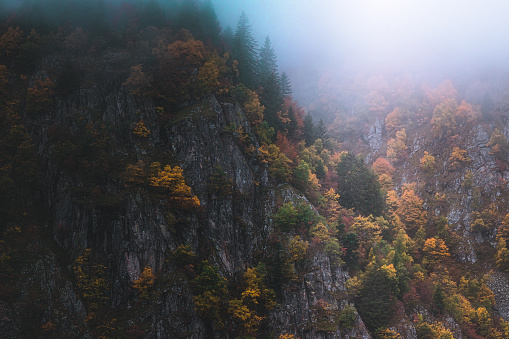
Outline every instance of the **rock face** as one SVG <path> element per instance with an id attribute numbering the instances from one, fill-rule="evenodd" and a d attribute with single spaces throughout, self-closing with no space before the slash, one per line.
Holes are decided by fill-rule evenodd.
<path id="1" fill-rule="evenodd" d="M 269 235 L 274 228 L 272 216 L 281 202 L 307 200 L 290 186 L 275 186 L 268 178 L 266 166 L 257 159 L 258 143 L 238 103 L 210 96 L 201 102 L 183 108 L 166 123 L 161 123 L 159 115 L 151 102 L 138 102 L 125 93 L 121 86 L 123 75 L 115 70 L 115 65 L 122 62 L 124 55 L 108 52 L 99 61 L 101 74 L 88 73 L 79 89 L 58 102 L 55 109 L 45 114 L 25 117 L 38 151 L 45 164 L 43 191 L 49 214 L 47 227 L 57 248 L 68 261 L 65 265 L 56 260 L 52 251 L 44 244 L 46 255 L 24 268 L 21 280 L 24 289 L 34 285 L 41 289 L 42 318 L 36 326 L 48 325 L 43 330 L 66 333 L 71 337 L 93 337 L 94 333 L 85 320 L 90 313 L 78 296 L 72 264 L 84 249 L 90 248 L 107 268 L 111 298 L 108 302 L 113 311 L 122 309 L 123 326 L 140 337 L 157 338 L 187 337 L 192 338 L 229 338 L 227 331 L 215 331 L 195 313 L 190 281 L 176 271 L 176 267 L 167 261 L 169 255 L 181 244 L 189 245 L 196 254 L 208 253 L 209 261 L 219 266 L 221 274 L 228 278 L 238 277 L 255 264 L 257 253 L 265 251 Z M 291 332 L 300 338 L 370 338 L 359 316 L 351 329 L 342 328 L 335 319 L 331 320 L 335 328 L 321 329 L 315 326 L 314 310 L 317 302 L 325 302 L 337 315 L 347 304 L 344 284 L 349 275 L 337 265 L 333 265 L 324 253 L 317 252 L 307 273 L 295 289 L 283 291 L 277 306 L 268 316 L 269 328 L 263 331 L 267 337 Z M 183 170 L 187 182 L 201 202 L 201 213 L 189 213 L 176 216 L 169 214 L 163 203 L 148 196 L 145 188 L 126 188 L 121 174 L 127 164 L 133 164 L 150 156 L 163 164 L 179 165 Z M 90 163 L 96 162 L 101 151 L 111 160 L 110 166 L 119 166 L 114 162 L 118 158 L 121 165 L 115 175 L 90 179 L 78 165 L 59 160 L 55 156 L 64 142 L 54 136 L 75 135 L 84 127 L 95 137 L 102 135 L 101 126 L 107 126 L 106 146 L 96 147 L 89 156 Z M 0 302 L 0 335 L 6 338 L 22 335 L 24 326 L 18 310 Z M 151 301 L 137 300 L 132 285 L 146 266 L 156 271 L 156 287 Z M 232 184 L 232 194 L 221 195 L 210 189 L 209 181 L 216 168 L 221 168 Z M 145 140 L 132 134 L 133 128 L 142 119 L 151 133 Z M 238 126 L 248 135 L 251 150 L 246 150 L 246 144 L 239 141 Z M 54 56 L 43 62 L 42 70 L 63 62 Z M 373 148 L 377 147 L 377 136 L 381 131 L 379 125 L 373 136 Z M 51 319 L 59 319 L 58 324 L 53 324 Z"/>

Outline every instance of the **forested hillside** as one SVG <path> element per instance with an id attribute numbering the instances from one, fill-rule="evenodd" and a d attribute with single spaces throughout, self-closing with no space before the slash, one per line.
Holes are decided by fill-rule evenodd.
<path id="1" fill-rule="evenodd" d="M 390 338 L 509 338 L 509 192 L 508 188 L 509 122 L 508 83 L 503 75 L 486 74 L 460 81 L 442 76 L 430 80 L 402 73 L 390 76 L 362 72 L 345 75 L 339 83 L 323 75 L 310 106 L 303 108 L 292 95 L 291 77 L 281 70 L 269 35 L 260 43 L 254 39 L 249 13 L 242 13 L 235 28 L 220 26 L 212 1 L 124 1 L 32 0 L 16 6 L 0 4 L 0 332 L 1 338 Z"/>

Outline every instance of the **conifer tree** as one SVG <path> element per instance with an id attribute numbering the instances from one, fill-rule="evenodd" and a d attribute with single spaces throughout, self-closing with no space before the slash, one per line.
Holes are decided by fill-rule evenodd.
<path id="1" fill-rule="evenodd" d="M 384 207 L 384 198 L 376 174 L 366 166 L 363 159 L 355 156 L 351 153 L 346 153 L 341 156 L 341 159 L 337 167 L 338 183 L 338 194 L 340 194 L 339 203 L 346 208 L 355 208 L 357 212 L 367 216 L 371 214 L 375 216 L 381 215 Z"/>
<path id="2" fill-rule="evenodd" d="M 249 88 L 254 89 L 256 85 L 257 64 L 256 53 L 256 42 L 252 35 L 252 30 L 250 22 L 245 12 L 242 12 L 237 24 L 237 28 L 233 37 L 232 54 L 233 58 L 238 61 L 238 66 L 240 82 L 241 82 Z"/>
<path id="3" fill-rule="evenodd" d="M 305 144 L 306 142 L 306 147 L 313 145 L 317 138 L 316 135 L 316 131 L 313 119 L 310 113 L 308 113 L 304 118 L 304 125 L 303 129 Z"/>
<path id="4" fill-rule="evenodd" d="M 292 95 L 292 93 L 291 84 L 287 74 L 284 71 L 281 75 L 280 79 L 281 95 L 284 97 L 288 97 Z"/>
<path id="5" fill-rule="evenodd" d="M 204 35 L 205 41 L 206 42 L 210 41 L 215 47 L 219 46 L 220 40 L 221 27 L 214 7 L 211 0 L 205 1 L 200 9 L 200 13 L 201 23 Z"/>
<path id="6" fill-rule="evenodd" d="M 195 39 L 199 40 L 203 40 L 203 34 L 202 27 L 200 21 L 199 12 L 196 0 L 183 0 L 178 11 L 177 24 L 177 29 L 186 29 L 190 31 Z"/>
<path id="7" fill-rule="evenodd" d="M 280 130 L 281 131 L 285 129 L 286 123 L 282 121 L 281 113 L 283 106 L 283 99 L 280 93 L 279 81 L 276 74 L 272 73 L 262 82 L 260 97 L 260 104 L 265 107 L 264 116 L 270 127 L 274 127 L 276 131 Z"/>
<path id="8" fill-rule="evenodd" d="M 260 51 L 259 60 L 258 65 L 259 63 L 259 78 L 262 83 L 272 75 L 270 74 L 274 74 L 279 82 L 279 76 L 277 68 L 277 61 L 275 52 L 272 47 L 271 42 L 269 36 L 267 36 L 263 45 Z"/>
<path id="9" fill-rule="evenodd" d="M 223 46 L 223 51 L 231 51 L 233 43 L 233 31 L 231 27 L 231 26 L 228 25 L 223 31 L 221 35 Z"/>

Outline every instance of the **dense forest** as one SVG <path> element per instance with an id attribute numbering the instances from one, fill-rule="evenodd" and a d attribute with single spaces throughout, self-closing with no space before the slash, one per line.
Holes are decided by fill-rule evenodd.
<path id="1" fill-rule="evenodd" d="M 236 27 L 222 27 L 211 0 L 133 1 L 26 0 L 17 5 L 0 3 L 0 336 L 4 338 L 390 338 L 509 338 L 509 157 L 508 79 L 490 74 L 463 82 L 441 76 L 432 82 L 403 74 L 391 76 L 351 73 L 338 81 L 324 74 L 308 107 L 301 107 L 294 97 L 289 75 L 281 70 L 269 34 L 262 43 L 255 40 L 248 12 L 239 16 Z"/>

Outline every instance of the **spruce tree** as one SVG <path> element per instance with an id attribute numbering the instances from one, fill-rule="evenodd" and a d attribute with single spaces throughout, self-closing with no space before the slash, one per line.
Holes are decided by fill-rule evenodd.
<path id="1" fill-rule="evenodd" d="M 343 154 L 337 168 L 339 201 L 341 205 L 347 208 L 355 208 L 357 212 L 365 216 L 372 214 L 374 216 L 379 216 L 382 214 L 385 202 L 377 176 L 374 172 L 366 166 L 363 159 L 355 156 L 351 152 Z"/>
<path id="2" fill-rule="evenodd" d="M 269 77 L 264 80 L 261 85 L 260 98 L 260 104 L 265 107 L 264 116 L 264 120 L 272 127 L 277 131 L 281 131 L 285 130 L 286 124 L 280 119 L 279 115 L 282 109 L 283 105 L 283 99 L 280 93 L 279 81 L 276 74 L 272 73 Z"/>
<path id="3" fill-rule="evenodd" d="M 277 66 L 277 61 L 275 52 L 272 47 L 271 42 L 269 36 L 267 36 L 263 46 L 260 50 L 259 60 L 258 65 L 259 63 L 259 78 L 262 83 L 272 74 L 275 74 L 278 79 L 279 77 Z"/>
<path id="4" fill-rule="evenodd" d="M 256 55 L 256 42 L 252 35 L 250 22 L 245 12 L 242 12 L 237 24 L 237 27 L 233 38 L 232 55 L 234 59 L 238 61 L 238 66 L 240 82 L 252 90 L 255 89 L 256 83 L 257 64 Z"/>
<path id="5" fill-rule="evenodd" d="M 313 145 L 317 138 L 316 137 L 316 131 L 311 114 L 309 112 L 304 118 L 303 124 L 304 123 L 303 129 L 305 144 L 306 142 L 306 147 Z"/>
<path id="6" fill-rule="evenodd" d="M 210 42 L 214 47 L 218 47 L 220 44 L 220 39 L 221 27 L 214 7 L 211 0 L 206 0 L 203 4 L 200 10 L 200 14 L 201 22 L 205 40 L 204 42 Z"/>
<path id="7" fill-rule="evenodd" d="M 201 26 L 198 8 L 196 0 L 183 0 L 180 7 L 178 13 L 176 30 L 182 29 L 186 29 L 190 31 L 194 38 L 198 40 L 202 40 L 203 38 L 202 26 Z"/>
<path id="8" fill-rule="evenodd" d="M 292 95 L 292 93 L 291 84 L 287 74 L 284 71 L 281 75 L 280 79 L 281 95 L 284 97 L 288 97 Z"/>
<path id="9" fill-rule="evenodd" d="M 227 51 L 231 51 L 233 43 L 233 31 L 231 27 L 231 26 L 228 25 L 223 31 L 221 35 L 223 46 L 223 52 Z"/>

